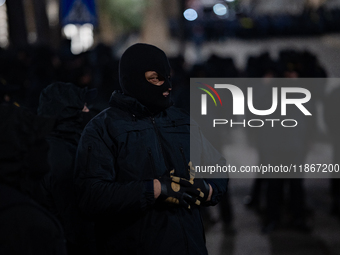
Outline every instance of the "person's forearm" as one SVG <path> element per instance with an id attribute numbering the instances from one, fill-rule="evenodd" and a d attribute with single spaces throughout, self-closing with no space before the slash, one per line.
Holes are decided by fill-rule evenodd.
<path id="1" fill-rule="evenodd" d="M 155 199 L 157 199 L 161 193 L 161 185 L 159 180 L 158 179 L 154 179 L 154 195 Z"/>
<path id="2" fill-rule="evenodd" d="M 146 197 L 144 195 L 145 185 L 146 181 L 134 181 L 122 184 L 116 182 L 100 180 L 93 178 L 83 178 L 78 181 L 79 193 L 79 208 L 87 215 L 93 216 L 96 215 L 125 215 L 128 213 L 139 213 L 145 209 L 147 205 Z"/>

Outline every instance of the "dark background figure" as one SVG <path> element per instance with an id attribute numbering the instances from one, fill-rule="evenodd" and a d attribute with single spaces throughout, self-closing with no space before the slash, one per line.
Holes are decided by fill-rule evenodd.
<path id="1" fill-rule="evenodd" d="M 93 75 L 93 88 L 98 88 L 98 95 L 92 103 L 92 109 L 98 113 L 102 110 L 109 107 L 109 100 L 113 91 L 119 89 L 120 89 L 119 82 L 118 68 L 119 60 L 114 56 L 112 52 L 112 48 L 108 46 L 101 43 L 97 45 L 89 55 L 89 60 L 90 66 L 92 70 Z"/>
<path id="2" fill-rule="evenodd" d="M 33 189 L 50 169 L 47 160 L 48 145 L 44 138 L 49 133 L 53 126 L 54 121 L 35 116 L 23 109 L 13 105 L 0 105 L 0 219 L 0 254 L 55 255 L 66 255 L 66 245 L 63 230 L 60 224 L 56 218 L 46 210 L 39 205 L 30 197 Z"/>
<path id="3" fill-rule="evenodd" d="M 266 165 L 279 166 L 281 165 L 286 166 L 292 164 L 299 165 L 304 164 L 315 130 L 314 118 L 309 118 L 302 114 L 296 107 L 291 107 L 289 111 L 290 116 L 298 122 L 298 125 L 293 129 L 286 128 L 281 126 L 265 127 L 259 130 L 258 139 L 258 146 L 260 163 Z M 306 214 L 306 205 L 305 192 L 302 175 L 300 178 L 294 176 L 294 178 L 270 178 L 266 180 L 267 185 L 266 190 L 266 205 L 264 217 L 264 225 L 262 229 L 263 233 L 269 233 L 278 227 L 283 223 L 285 225 L 287 221 L 289 226 L 296 230 L 308 232 L 312 229 L 307 225 Z M 299 65 L 287 61 L 282 73 L 283 78 L 297 78 L 301 75 L 298 69 Z M 271 86 L 268 87 L 264 97 L 258 97 L 259 109 L 268 109 L 271 90 Z M 285 196 L 286 184 L 288 187 L 289 194 L 287 199 L 289 211 L 287 220 L 282 218 L 282 206 L 285 200 Z M 292 87 L 297 86 L 296 80 L 291 79 L 288 85 Z M 281 118 L 277 110 L 270 117 L 276 119 Z M 280 84 L 275 84 L 272 86 L 280 88 Z M 311 107 L 310 103 L 307 102 L 309 110 Z M 291 98 L 296 98 L 296 95 L 291 95 Z"/>
<path id="4" fill-rule="evenodd" d="M 185 110 L 189 113 L 190 111 L 190 77 L 186 71 L 185 66 L 185 60 L 183 56 L 179 55 L 179 56 L 171 58 L 169 58 L 169 62 L 171 67 L 171 79 L 173 86 L 173 93 L 171 96 L 171 98 L 175 105 Z"/>
<path id="5" fill-rule="evenodd" d="M 250 56 L 247 61 L 247 64 L 244 75 L 249 78 L 262 78 L 267 79 L 273 78 L 278 76 L 277 71 L 277 65 L 275 61 L 271 58 L 269 52 L 265 52 L 257 56 Z M 250 194 L 244 198 L 244 202 L 246 206 L 253 209 L 257 212 L 261 212 L 263 203 L 263 194 L 266 184 L 266 179 L 261 178 L 259 173 L 255 179 L 251 188 Z M 250 145 L 255 147 L 259 153 L 259 161 L 263 162 L 262 158 L 262 154 L 260 149 L 261 141 L 257 141 L 260 129 L 247 128 L 247 137 Z M 261 101 L 267 97 L 271 98 L 271 89 L 264 81 L 258 82 L 255 87 L 254 92 L 255 97 Z M 247 111 L 247 116 L 252 117 L 251 113 Z"/>
<path id="6" fill-rule="evenodd" d="M 29 65 L 27 70 L 27 74 L 28 78 L 25 82 L 25 87 L 26 91 L 25 96 L 25 106 L 34 113 L 36 114 L 37 109 L 39 101 L 39 97 L 41 92 L 47 85 L 56 80 L 56 72 L 58 71 L 60 62 L 59 64 L 57 57 L 53 50 L 49 47 L 44 45 L 37 45 L 31 47 L 29 53 Z"/>
<path id="7" fill-rule="evenodd" d="M 317 127 L 317 118 L 319 118 L 317 109 L 318 103 L 322 103 L 325 88 L 324 83 L 320 78 L 326 78 L 327 74 L 314 55 L 310 51 L 286 50 L 280 50 L 279 57 L 276 61 L 272 59 L 268 53 L 264 53 L 257 56 L 251 56 L 248 60 L 246 71 L 246 75 L 250 77 L 262 77 L 263 81 L 259 83 L 254 94 L 257 99 L 255 102 L 259 109 L 269 109 L 271 102 L 272 85 L 270 85 L 270 78 L 274 77 L 291 78 L 319 78 L 314 80 L 310 79 L 306 88 L 310 90 L 315 100 L 308 103 L 308 108 L 313 112 L 313 116 L 306 118 L 302 116 L 297 116 L 299 123 L 299 127 L 293 133 L 278 127 L 273 128 L 249 129 L 247 131 L 249 143 L 257 149 L 259 157 L 259 164 L 267 164 L 276 165 L 280 163 L 289 162 L 304 163 L 307 153 L 313 141 L 320 138 L 321 134 Z M 263 231 L 269 233 L 277 227 L 282 219 L 282 202 L 284 201 L 285 187 L 289 185 L 290 223 L 293 228 L 300 230 L 310 230 L 306 223 L 306 217 L 308 211 L 305 205 L 305 198 L 303 184 L 303 180 L 298 178 L 292 179 L 270 179 L 256 178 L 251 189 L 250 195 L 245 197 L 244 202 L 248 207 L 256 209 L 257 212 L 264 212 L 264 223 Z M 275 118 L 275 112 L 271 117 Z M 250 113 L 247 114 L 252 117 Z"/>
<path id="8" fill-rule="evenodd" d="M 41 183 L 43 197 L 41 197 L 41 203 L 59 219 L 63 226 L 67 242 L 68 254 L 86 254 L 91 255 L 96 254 L 96 250 L 92 223 L 85 220 L 81 215 L 78 209 L 74 187 L 74 169 L 77 146 L 83 129 L 88 120 L 93 117 L 91 112 L 86 106 L 86 104 L 96 91 L 79 87 L 70 83 L 57 82 L 50 85 L 43 90 L 40 96 L 38 114 L 47 118 L 51 118 L 56 120 L 55 126 L 47 138 L 50 149 L 48 158 L 51 170 Z"/>
<path id="9" fill-rule="evenodd" d="M 232 58 L 226 57 L 221 57 L 213 54 L 205 61 L 204 66 L 206 76 L 202 77 L 217 78 L 235 78 L 239 77 L 239 72 L 236 67 Z M 220 215 L 223 223 L 224 232 L 227 234 L 234 234 L 234 229 L 232 225 L 233 221 L 233 211 L 231 203 L 231 198 L 232 194 L 229 192 L 225 193 L 220 202 L 218 206 L 219 206 Z M 213 146 L 222 154 L 224 145 L 229 143 L 230 138 L 230 134 L 227 128 L 224 133 L 216 132 L 209 132 L 211 130 L 207 123 L 199 123 L 203 133 L 209 141 L 214 141 Z M 227 119 L 232 118 L 231 111 L 225 112 L 221 112 L 214 111 L 215 116 L 222 116 L 221 113 Z M 204 213 L 207 224 L 213 224 L 215 220 L 211 219 L 211 216 Z"/>
<path id="10" fill-rule="evenodd" d="M 330 92 L 325 98 L 324 105 L 324 117 L 326 122 L 333 151 L 332 159 L 332 163 L 339 164 L 340 158 L 340 118 L 339 120 L 340 112 L 340 87 L 337 87 Z M 330 184 L 331 204 L 331 214 L 332 214 L 340 219 L 340 184 L 339 173 L 334 172 L 331 177 Z"/>

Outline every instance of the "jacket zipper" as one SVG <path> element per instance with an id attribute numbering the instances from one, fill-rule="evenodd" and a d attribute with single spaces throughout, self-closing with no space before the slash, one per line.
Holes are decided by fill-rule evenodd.
<path id="1" fill-rule="evenodd" d="M 92 151 L 92 147 L 90 146 L 88 146 L 88 150 L 86 164 L 86 171 L 88 174 L 89 170 L 89 165 L 90 159 L 90 155 Z"/>
<path id="2" fill-rule="evenodd" d="M 154 178 L 156 176 L 155 165 L 152 155 L 152 153 L 150 148 L 148 148 L 148 152 L 150 160 L 152 166 L 153 176 Z"/>
<path id="3" fill-rule="evenodd" d="M 188 166 L 187 165 L 184 153 L 184 150 L 181 144 L 180 146 L 180 150 L 182 157 L 185 169 L 184 167 L 185 171 L 186 170 Z M 188 246 L 188 242 L 185 232 L 185 230 L 182 224 L 181 225 L 180 223 L 184 236 L 185 245 L 187 254 L 189 254 Z M 180 222 L 181 223 L 183 222 L 181 220 L 178 216 L 178 218 Z"/>
<path id="4" fill-rule="evenodd" d="M 180 223 L 180 227 L 181 226 L 184 238 L 185 248 L 186 253 L 189 254 L 188 240 L 186 235 L 185 230 L 182 223 L 183 223 L 179 216 L 178 215 L 177 213 L 176 215 Z"/>
<path id="5" fill-rule="evenodd" d="M 161 153 L 163 157 L 165 164 L 168 170 L 170 169 L 169 166 L 170 166 L 168 162 L 167 163 L 167 158 L 165 157 L 163 147 L 160 141 L 159 133 L 158 130 L 156 126 L 155 120 L 152 116 L 151 119 L 151 120 L 155 130 L 157 139 L 159 144 Z M 180 223 L 181 228 L 183 233 L 185 246 L 186 253 L 189 254 L 188 244 L 188 240 L 186 235 L 185 230 L 182 224 L 182 222 L 177 213 L 176 215 Z M 184 154 L 182 154 L 183 156 L 184 158 Z M 185 160 L 184 161 L 185 163 Z"/>
<path id="6" fill-rule="evenodd" d="M 164 159 L 165 164 L 168 170 L 170 169 L 169 166 L 170 166 L 168 162 L 167 163 L 167 158 L 165 157 L 163 147 L 160 141 L 159 133 L 157 128 L 156 125 L 155 120 L 152 116 L 151 119 L 151 120 L 155 130 L 157 139 L 159 144 L 161 153 Z M 176 215 L 180 223 L 180 227 L 181 226 L 184 238 L 185 248 L 187 254 L 189 254 L 188 244 L 188 240 L 181 220 L 178 215 L 177 213 Z"/>
<path id="7" fill-rule="evenodd" d="M 180 150 L 182 157 L 184 165 L 184 169 L 187 170 L 188 168 L 188 164 L 187 164 L 185 156 L 183 147 L 181 145 Z"/>
<path id="8" fill-rule="evenodd" d="M 158 130 L 156 126 L 155 119 L 152 117 L 150 117 L 156 134 L 157 139 L 160 149 L 161 155 L 163 156 L 164 162 L 166 166 L 167 170 L 170 170 L 170 167 L 169 162 L 168 162 L 166 157 L 165 156 L 163 147 L 161 143 L 159 134 Z"/>

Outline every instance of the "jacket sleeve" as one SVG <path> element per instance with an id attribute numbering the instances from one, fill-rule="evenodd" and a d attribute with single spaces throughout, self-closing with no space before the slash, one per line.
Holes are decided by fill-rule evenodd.
<path id="1" fill-rule="evenodd" d="M 197 135 L 193 135 L 191 139 L 195 139 L 199 140 L 200 146 L 199 145 L 201 153 L 199 161 L 201 166 L 215 166 L 217 165 L 222 166 L 226 166 L 226 160 L 214 147 L 205 137 L 199 129 L 198 130 Z M 206 206 L 216 205 L 221 199 L 223 195 L 227 192 L 229 177 L 227 173 L 211 174 L 207 173 L 202 176 L 205 180 L 208 183 L 212 186 L 213 190 L 212 199 L 204 204 Z M 196 150 L 196 147 L 191 149 Z"/>
<path id="2" fill-rule="evenodd" d="M 110 143 L 111 139 L 99 131 L 101 127 L 96 127 L 93 125 L 88 125 L 85 129 L 80 140 L 78 147 L 76 163 L 76 180 L 79 203 L 80 208 L 84 214 L 89 216 L 116 215 L 124 215 L 139 214 L 145 210 L 146 208 L 154 203 L 154 199 L 153 180 L 138 180 L 125 183 L 120 183 L 116 181 L 116 172 L 114 167 L 116 159 L 115 158 L 114 146 Z"/>
<path id="3" fill-rule="evenodd" d="M 229 178 L 228 176 L 225 176 L 225 178 L 206 178 L 205 180 L 211 185 L 213 189 L 213 193 L 210 201 L 205 204 L 205 205 L 209 206 L 211 205 L 215 205 L 220 201 L 222 197 L 227 191 L 228 186 Z M 226 160 L 219 154 L 215 148 L 211 146 L 211 149 L 215 150 L 216 152 L 220 157 L 216 162 L 214 165 L 219 164 L 217 165 L 222 166 L 226 165 Z"/>

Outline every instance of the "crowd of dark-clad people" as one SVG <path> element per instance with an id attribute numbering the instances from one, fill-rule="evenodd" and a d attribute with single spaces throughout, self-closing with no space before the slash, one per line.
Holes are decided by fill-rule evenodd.
<path id="1" fill-rule="evenodd" d="M 310 36 L 336 32 L 339 32 L 339 8 L 333 8 L 321 7 L 317 9 L 311 8 L 305 8 L 298 13 L 293 14 L 287 12 L 258 14 L 255 9 L 230 8 L 226 14 L 221 17 L 215 14 L 212 7 L 208 6 L 200 10 L 199 14 L 197 19 L 186 24 L 184 38 L 191 40 L 197 44 L 207 41 L 216 41 L 223 40 L 227 38 L 242 38 L 246 39 L 263 38 L 269 38 L 273 36 Z M 170 19 L 170 30 L 172 36 L 180 36 L 181 26 L 177 19 Z"/>
<path id="2" fill-rule="evenodd" d="M 79 210 L 74 192 L 74 168 L 77 146 L 83 129 L 88 121 L 107 107 L 112 91 L 120 89 L 118 72 L 119 60 L 113 53 L 112 48 L 103 44 L 98 45 L 92 50 L 75 56 L 70 52 L 69 42 L 65 42 L 57 51 L 45 46 L 32 46 L 16 49 L 0 49 L 0 216 L 0 253 L 5 254 L 15 247 L 15 254 L 83 254 L 97 254 L 93 222 Z M 268 52 L 249 57 L 244 70 L 239 70 L 232 59 L 213 55 L 203 62 L 188 66 L 183 56 L 168 58 L 171 66 L 172 94 L 172 101 L 179 107 L 189 111 L 189 84 L 192 77 L 233 77 L 260 78 L 266 77 L 291 78 L 327 78 L 327 73 L 314 54 L 306 50 L 282 49 L 277 59 L 272 58 Z M 246 206 L 260 212 L 263 218 L 262 233 L 269 233 L 279 227 L 282 222 L 282 201 L 289 201 L 289 226 L 298 231 L 309 232 L 313 230 L 308 223 L 308 212 L 302 178 L 286 179 L 266 179 L 256 178 L 249 190 L 249 195 L 244 201 Z M 303 163 L 314 139 L 324 139 L 317 127 L 316 118 L 313 118 L 307 129 L 300 132 L 305 135 L 294 136 L 295 134 L 276 135 L 283 130 L 276 129 L 257 131 L 247 130 L 248 143 L 258 151 L 259 163 L 276 165 L 286 162 Z M 333 162 L 338 163 L 340 158 L 339 115 L 340 89 L 336 88 L 330 94 L 326 94 L 325 87 L 316 86 L 310 89 L 325 110 L 323 117 L 333 149 Z M 233 214 L 230 198 L 233 194 L 225 194 L 220 204 L 221 219 L 227 232 L 232 228 Z M 340 180 L 335 178 L 330 181 L 331 206 L 330 211 L 333 215 L 340 218 Z M 204 212 L 204 221 L 207 225 L 212 221 L 208 213 Z M 22 238 L 27 244 L 15 246 L 18 237 Z M 53 247 L 54 253 L 46 253 L 47 247 Z M 286 185 L 289 187 L 289 196 L 285 198 Z M 222 141 L 220 150 L 226 141 Z"/>

